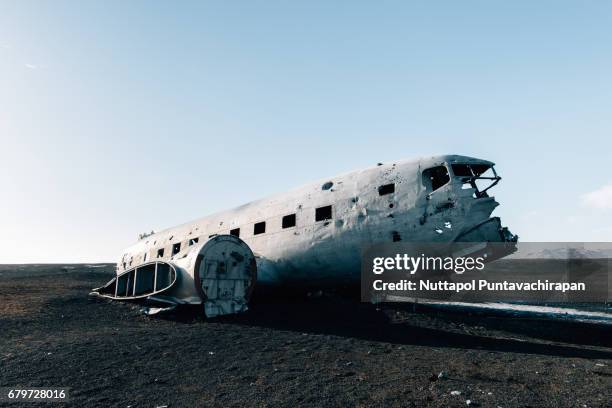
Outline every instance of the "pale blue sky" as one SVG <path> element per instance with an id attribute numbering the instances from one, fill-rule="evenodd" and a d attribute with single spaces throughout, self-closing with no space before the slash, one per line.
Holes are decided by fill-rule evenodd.
<path id="1" fill-rule="evenodd" d="M 0 143 L 2 155 L 0 178 L 0 262 L 115 261 L 122 248 L 134 242 L 139 232 L 167 227 L 328 176 L 385 161 L 442 153 L 464 154 L 494 160 L 503 179 L 494 192 L 501 204 L 495 213 L 525 241 L 608 241 L 612 240 L 612 2 L 600 1 L 534 1 L 258 2 L 16 1 L 0 1 Z"/>

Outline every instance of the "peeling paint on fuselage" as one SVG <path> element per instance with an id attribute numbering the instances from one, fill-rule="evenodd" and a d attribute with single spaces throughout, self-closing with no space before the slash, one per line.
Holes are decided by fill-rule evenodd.
<path id="1" fill-rule="evenodd" d="M 466 188 L 460 178 L 452 176 L 451 163 L 483 164 L 493 166 L 491 162 L 464 156 L 444 155 L 379 165 L 311 183 L 294 190 L 257 201 L 149 235 L 127 249 L 118 263 L 118 273 L 147 261 L 157 259 L 169 261 L 181 258 L 188 253 L 190 240 L 198 237 L 200 244 L 215 235 L 229 234 L 232 229 L 240 228 L 240 238 L 246 242 L 258 257 L 258 284 L 333 282 L 359 279 L 361 254 L 362 249 L 373 244 L 396 241 L 435 242 L 452 242 L 475 226 L 489 219 L 498 203 L 491 197 L 474 197 L 474 189 Z M 451 180 L 433 192 L 424 185 L 422 171 L 438 166 L 446 166 Z M 332 204 L 332 219 L 315 222 L 315 209 Z M 296 214 L 296 226 L 282 229 L 282 217 L 290 214 Z M 380 196 L 378 187 L 394 183 L 394 193 Z M 254 236 L 254 223 L 266 222 L 265 233 Z M 172 248 L 177 243 L 181 244 L 181 250 L 173 256 Z M 164 248 L 164 257 L 157 257 L 159 248 Z"/>

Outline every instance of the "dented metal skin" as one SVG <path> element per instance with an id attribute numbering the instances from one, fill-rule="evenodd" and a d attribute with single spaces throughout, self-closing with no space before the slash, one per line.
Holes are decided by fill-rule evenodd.
<path id="1" fill-rule="evenodd" d="M 125 250 L 117 265 L 118 274 L 150 261 L 161 260 L 172 263 L 185 275 L 173 292 L 173 299 L 182 303 L 202 303 L 202 298 L 194 288 L 193 265 L 203 245 L 212 237 L 229 234 L 232 230 L 240 228 L 239 236 L 257 256 L 257 285 L 332 285 L 360 279 L 361 249 L 374 244 L 396 241 L 433 242 L 476 241 L 515 242 L 517 237 L 501 226 L 498 218 L 491 218 L 492 211 L 499 205 L 494 198 L 453 172 L 453 164 L 468 164 L 480 169 L 493 169 L 493 162 L 459 155 L 443 155 L 383 164 L 311 183 L 291 191 L 250 203 L 146 236 Z M 315 222 L 315 208 L 332 205 L 332 218 Z M 282 217 L 295 213 L 295 226 L 283 228 Z M 431 185 L 445 179 L 440 173 L 440 165 L 448 172 L 448 182 L 440 186 Z M 254 223 L 266 222 L 264 233 L 254 235 Z M 378 188 L 393 183 L 393 192 L 382 195 Z M 499 179 L 495 173 L 491 184 L 496 184 Z M 180 242 L 180 250 L 173 255 L 173 251 Z M 432 180 L 432 174 L 438 174 L 438 180 Z M 159 249 L 163 249 L 163 255 L 159 256 Z"/>

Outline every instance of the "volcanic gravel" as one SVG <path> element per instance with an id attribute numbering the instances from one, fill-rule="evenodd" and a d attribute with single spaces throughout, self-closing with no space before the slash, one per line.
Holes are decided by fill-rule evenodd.
<path id="1" fill-rule="evenodd" d="M 106 282 L 113 275 L 114 265 L 0 265 L 0 387 L 70 387 L 70 400 L 65 403 L 44 403 L 44 406 L 107 407 L 311 406 L 500 407 L 612 407 L 612 333 L 609 327 L 594 324 L 438 310 L 420 306 L 364 304 L 348 293 L 307 295 L 261 296 L 254 298 L 249 312 L 241 315 L 212 319 L 205 319 L 196 308 L 185 308 L 157 317 L 145 317 L 137 304 L 113 302 L 88 296 L 89 290 Z M 43 403 L 1 403 L 9 407 L 32 407 Z"/>

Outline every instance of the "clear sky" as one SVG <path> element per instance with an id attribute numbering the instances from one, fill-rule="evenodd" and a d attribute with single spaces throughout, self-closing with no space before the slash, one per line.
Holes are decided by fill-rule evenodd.
<path id="1" fill-rule="evenodd" d="M 612 1 L 399 1 L 395 2 L 299 1 L 164 2 L 158 1 L 0 1 L 0 263 L 115 261 L 124 247 L 134 242 L 140 232 L 165 228 L 311 181 L 380 162 L 440 153 L 464 154 L 493 160 L 503 180 L 493 191 L 502 205 L 495 212 L 524 241 L 611 241 L 612 231 Z"/>

